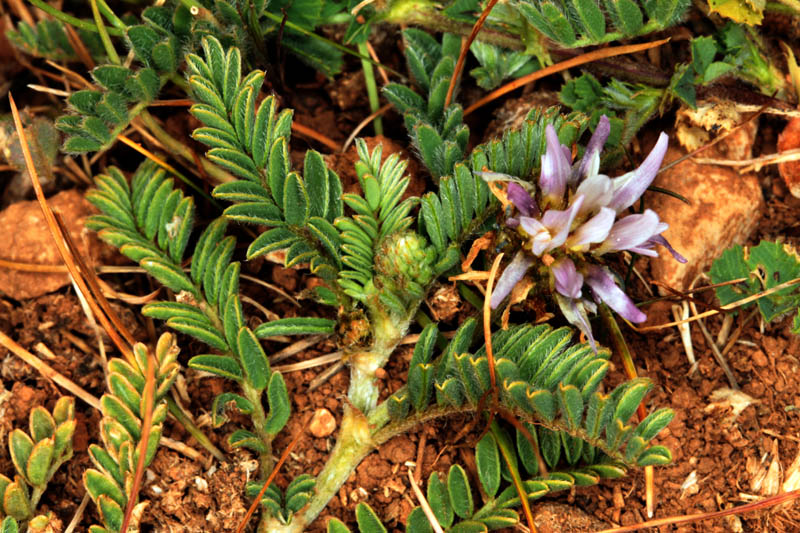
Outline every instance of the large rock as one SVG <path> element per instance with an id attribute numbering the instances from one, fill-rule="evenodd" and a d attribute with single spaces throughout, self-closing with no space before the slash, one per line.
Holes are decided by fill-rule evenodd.
<path id="1" fill-rule="evenodd" d="M 697 163 L 689 159 L 665 171 L 656 178 L 654 185 L 676 192 L 689 200 L 691 205 L 669 196 L 657 193 L 647 193 L 646 205 L 655 210 L 670 227 L 664 234 L 674 248 L 687 258 L 688 262 L 684 264 L 678 263 L 663 249 L 659 250 L 660 256 L 651 262 L 653 276 L 666 285 L 680 290 L 687 289 L 696 275 L 709 268 L 713 260 L 734 243 L 743 243 L 757 225 L 764 203 L 759 181 L 755 174 L 738 174 L 734 168 Z M 665 164 L 685 155 L 683 149 L 671 148 L 664 159 Z M 702 154 L 706 157 L 720 157 L 719 153 Z M 743 153 L 736 155 L 747 156 Z"/>
<path id="2" fill-rule="evenodd" d="M 34 200 L 12 204 L 0 213 L 0 241 L 3 245 L 0 249 L 0 258 L 10 261 L 40 265 L 64 265 L 38 202 Z M 61 192 L 47 200 L 51 208 L 60 213 L 70 235 L 85 258 L 98 257 L 100 250 L 104 248 L 93 233 L 84 227 L 84 223 L 87 217 L 95 211 L 78 190 L 70 190 Z M 36 297 L 59 289 L 69 283 L 67 274 L 28 272 L 0 267 L 0 293 L 17 300 Z"/>

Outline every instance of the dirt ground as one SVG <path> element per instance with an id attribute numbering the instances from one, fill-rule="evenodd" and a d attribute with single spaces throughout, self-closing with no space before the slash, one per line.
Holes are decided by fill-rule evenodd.
<path id="1" fill-rule="evenodd" d="M 725 405 L 714 406 L 717 390 L 730 386 L 699 328 L 693 325 L 690 335 L 698 363 L 692 373 L 681 338 L 674 328 L 647 334 L 626 331 L 639 373 L 653 380 L 655 388 L 647 398 L 648 408 L 671 407 L 677 415 L 657 441 L 673 450 L 673 464 L 655 469 L 656 517 L 715 511 L 759 499 L 775 491 L 800 451 L 800 339 L 790 334 L 790 318 L 765 326 L 746 312 L 736 316 L 732 325 L 739 338 L 726 356 L 742 391 L 754 401 L 734 417 Z M 231 386 L 228 382 L 186 370 L 177 387 L 179 399 L 229 460 L 219 465 L 177 423 L 167 420 L 164 435 L 200 452 L 198 460 L 178 450 L 162 447 L 147 472 L 142 498 L 151 501 L 144 515 L 144 532 L 234 531 L 250 504 L 243 494 L 244 483 L 256 474 L 256 461 L 248 451 L 228 449 L 225 438 L 247 420 L 236 416 L 219 429 L 211 428 L 208 410 L 214 396 Z M 462 464 L 475 479 L 473 443 L 483 429 L 479 423 L 473 432 L 457 442 L 452 439 L 469 420 L 451 418 L 389 441 L 361 464 L 309 531 L 323 531 L 326 517 L 335 516 L 352 525 L 355 503 L 367 501 L 392 531 L 403 531 L 404 518 L 417 503 L 409 486 L 407 462 L 421 464 L 416 476 L 426 480 L 432 471 L 446 472 L 452 463 Z M 102 368 L 94 334 L 72 289 L 68 287 L 51 294 L 19 301 L 0 296 L 0 330 L 33 352 L 40 343 L 50 350 L 43 357 L 53 368 L 99 398 L 104 392 Z M 579 488 L 538 502 L 533 511 L 541 518 L 540 531 L 587 531 L 619 524 L 627 525 L 646 520 L 643 473 L 633 471 L 628 477 L 588 488 Z M 306 79 L 307 87 L 284 99 L 283 105 L 296 107 L 295 120 L 341 142 L 368 112 L 358 71 L 333 82 Z M 0 473 L 13 472 L 4 437 L 15 427 L 26 427 L 29 410 L 39 404 L 51 409 L 63 391 L 0 347 L 0 376 L 6 391 L 0 406 Z M 72 519 L 85 494 L 81 473 L 90 465 L 87 444 L 98 441 L 99 413 L 78 400 L 74 458 L 56 474 L 39 507 L 53 512 L 65 525 Z M 326 407 L 339 423 L 348 383 L 347 371 L 340 371 L 313 392 L 308 386 L 325 368 L 316 368 L 284 374 L 296 414 L 274 444 L 280 453 L 310 412 Z M 800 246 L 800 201 L 790 195 L 772 167 L 758 173 L 767 206 L 749 244 L 783 235 L 787 243 Z M 665 526 L 658 531 L 703 532 L 800 532 L 800 507 L 791 506 L 679 527 Z M 275 481 L 282 486 L 300 473 L 318 474 L 337 436 L 318 438 L 306 434 Z M 287 269 L 260 259 L 243 267 L 243 272 L 261 277 L 296 296 L 315 282 L 306 272 Z M 428 310 L 442 318 L 440 328 L 448 332 L 476 311 L 444 283 L 432 295 Z M 299 309 L 277 293 L 244 281 L 242 291 L 281 317 L 319 312 L 307 299 Z M 136 306 L 115 303 L 115 308 L 140 341 L 153 341 L 163 327 L 138 316 Z M 404 345 L 394 354 L 383 379 L 386 396 L 401 387 L 413 348 Z M 143 276 L 104 276 L 108 283 L 129 293 L 146 294 L 156 288 Z M 280 364 L 304 361 L 337 350 L 333 340 L 325 339 Z M 408 151 L 407 138 L 398 115 L 385 116 L 386 135 Z M 776 123 L 767 123 L 764 135 L 754 149 L 757 154 L 774 152 Z M 655 323 L 671 321 L 670 302 L 658 302 L 645 309 Z M 183 362 L 204 348 L 188 337 L 179 337 Z M 98 518 L 90 504 L 74 531 L 82 533 Z M 307 146 L 320 147 L 298 138 L 293 141 L 293 158 L 297 164 Z M 608 387 L 624 379 L 619 361 L 614 359 Z M 714 316 L 705 323 L 714 338 L 722 327 L 722 317 Z M 482 135 L 474 126 L 489 118 L 489 111 L 472 118 L 473 142 Z M 390 64 L 400 62 L 398 54 L 378 49 Z M 260 309 L 245 304 L 246 315 L 260 316 Z M 712 304 L 714 294 L 704 291 L 698 299 Z M 425 181 L 412 183 L 415 195 L 426 188 Z M 287 345 L 267 342 L 268 354 Z M 347 157 L 335 156 L 336 164 L 347 165 Z M 646 292 L 639 286 L 637 297 L 646 300 Z M 172 128 L 186 129 L 177 119 Z"/>

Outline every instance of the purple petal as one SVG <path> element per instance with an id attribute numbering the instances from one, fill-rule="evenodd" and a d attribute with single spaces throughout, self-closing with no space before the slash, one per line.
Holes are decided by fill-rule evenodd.
<path id="1" fill-rule="evenodd" d="M 614 194 L 608 206 L 618 212 L 630 206 L 643 195 L 654 179 L 660 167 L 667 150 L 668 142 L 668 136 L 662 132 L 654 148 L 640 166 L 635 170 L 613 180 L 614 188 Z"/>
<path id="2" fill-rule="evenodd" d="M 514 287 L 523 277 L 533 262 L 533 258 L 523 251 L 519 251 L 505 269 L 498 279 L 490 300 L 490 305 L 493 310 L 509 295 Z"/>
<path id="3" fill-rule="evenodd" d="M 509 200 L 519 211 L 524 216 L 538 216 L 538 209 L 531 195 L 520 185 L 514 182 L 508 182 L 507 195 Z"/>
<path id="4" fill-rule="evenodd" d="M 541 171 L 539 183 L 541 189 L 546 199 L 550 201 L 552 205 L 560 205 L 563 200 L 567 182 L 570 172 L 570 160 L 568 154 L 561 145 L 554 127 L 551 125 L 546 126 L 546 153 L 542 156 Z"/>
<path id="5" fill-rule="evenodd" d="M 617 221 L 610 230 L 607 238 L 596 251 L 597 254 L 641 248 L 649 240 L 667 229 L 668 225 L 660 221 L 657 214 L 649 209 L 642 214 L 629 215 Z"/>
<path id="6" fill-rule="evenodd" d="M 582 215 L 596 210 L 607 205 L 613 196 L 613 185 L 611 180 L 608 176 L 600 174 L 593 174 L 582 181 L 576 190 L 575 195 L 584 195 L 585 199 L 580 214 Z"/>
<path id="7" fill-rule="evenodd" d="M 506 219 L 506 226 L 510 228 L 515 228 L 519 226 L 520 222 L 519 218 L 513 217 L 509 217 L 511 218 Z"/>
<path id="8" fill-rule="evenodd" d="M 617 285 L 612 275 L 606 268 L 594 265 L 590 265 L 587 273 L 586 282 L 591 288 L 598 303 L 602 301 L 624 318 L 635 323 L 640 323 L 646 321 L 646 315 L 638 309 L 630 299 Z"/>
<path id="9" fill-rule="evenodd" d="M 583 275 L 577 272 L 576 268 L 572 260 L 568 258 L 562 258 L 551 265 L 551 272 L 553 272 L 555 289 L 565 297 L 575 299 L 581 297 L 581 289 L 583 285 Z"/>
<path id="10" fill-rule="evenodd" d="M 579 328 L 579 330 L 585 334 L 594 352 L 597 353 L 597 350 L 591 328 L 583 301 L 567 298 L 556 292 L 556 299 L 563 314 L 567 321 Z"/>
<path id="11" fill-rule="evenodd" d="M 672 255 L 675 259 L 681 263 L 687 263 L 687 259 L 677 252 L 662 235 L 656 235 L 650 239 L 650 242 L 664 246 Z"/>
<path id="12" fill-rule="evenodd" d="M 586 150 L 580 162 L 573 171 L 570 181 L 575 182 L 596 173 L 596 170 L 590 172 L 593 166 L 599 165 L 599 155 L 603 148 L 610 133 L 610 121 L 606 115 L 602 115 L 587 145 Z"/>
<path id="13" fill-rule="evenodd" d="M 594 243 L 602 242 L 607 238 L 616 218 L 616 212 L 611 209 L 603 207 L 600 212 L 580 226 L 569 238 L 567 244 L 568 248 L 575 248 Z"/>
<path id="14" fill-rule="evenodd" d="M 565 243 L 569 233 L 570 228 L 584 200 L 584 196 L 578 196 L 573 199 L 571 206 L 568 209 L 563 211 L 549 210 L 545 213 L 542 219 L 542 223 L 547 227 L 552 237 L 550 250 Z"/>

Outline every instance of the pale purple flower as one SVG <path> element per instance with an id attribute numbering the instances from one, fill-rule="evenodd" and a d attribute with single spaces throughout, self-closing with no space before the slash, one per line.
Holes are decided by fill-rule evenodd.
<path id="1" fill-rule="evenodd" d="M 640 254 L 654 257 L 658 256 L 657 252 L 644 246 L 655 236 L 659 235 L 668 228 L 668 224 L 660 222 L 658 215 L 648 208 L 643 214 L 634 214 L 626 216 L 616 222 L 611 228 L 606 238 L 595 251 L 596 255 L 601 255 L 605 253 L 629 250 L 635 250 Z"/>
<path id="2" fill-rule="evenodd" d="M 508 183 L 507 190 L 507 196 L 509 201 L 515 206 L 522 216 L 539 216 L 539 210 L 532 196 L 520 185 L 512 181 Z"/>
<path id="3" fill-rule="evenodd" d="M 566 246 L 569 250 L 583 252 L 588 250 L 591 244 L 602 242 L 606 240 L 614 224 L 616 213 L 611 209 L 602 207 L 596 215 L 577 228 L 567 240 Z"/>
<path id="4" fill-rule="evenodd" d="M 534 194 L 518 182 L 519 178 L 491 172 L 475 173 L 487 180 L 503 179 L 508 182 L 507 197 L 516 210 L 506 224 L 516 229 L 524 238 L 523 249 L 517 253 L 499 278 L 490 303 L 492 308 L 498 307 L 539 257 L 550 256 L 545 261 L 549 268 L 551 286 L 556 300 L 566 319 L 585 333 L 594 350 L 595 344 L 587 314 L 596 312 L 596 303 L 604 303 L 627 320 L 638 323 L 646 318 L 619 286 L 611 270 L 597 263 L 605 253 L 625 251 L 656 257 L 655 245 L 664 246 L 679 262 L 687 261 L 671 247 L 662 234 L 668 227 L 652 209 L 640 214 L 625 214 L 621 213 L 634 204 L 651 184 L 657 173 L 666 152 L 668 139 L 663 133 L 640 167 L 617 178 L 599 174 L 600 153 L 610 133 L 610 121 L 604 115 L 600 120 L 581 160 L 572 165 L 570 148 L 560 144 L 555 128 L 551 124 L 546 127 L 546 151 L 543 156 L 538 191 Z M 584 284 L 590 289 L 586 294 L 583 290 Z"/>
<path id="5" fill-rule="evenodd" d="M 584 178 L 598 174 L 600 162 L 600 153 L 604 146 L 611 130 L 610 121 L 606 115 L 602 115 L 587 145 L 583 156 L 580 162 L 573 170 L 570 179 L 570 183 L 574 183 Z"/>
<path id="6" fill-rule="evenodd" d="M 558 207 L 562 205 L 567 184 L 571 171 L 571 154 L 567 146 L 561 145 L 554 127 L 549 123 L 545 129 L 546 143 L 546 151 L 541 160 L 541 171 L 539 185 L 545 200 L 548 204 Z"/>
<path id="7" fill-rule="evenodd" d="M 573 261 L 566 256 L 551 265 L 551 270 L 553 274 L 555 288 L 559 293 L 568 298 L 577 299 L 581 297 L 581 291 L 584 280 L 584 276 L 578 272 Z"/>
<path id="8" fill-rule="evenodd" d="M 522 279 L 535 259 L 523 251 L 519 251 L 505 269 L 499 278 L 491 296 L 490 304 L 492 308 L 496 308 L 502 301 L 512 290 L 515 285 Z"/>
<path id="9" fill-rule="evenodd" d="M 613 276 L 607 268 L 596 265 L 588 265 L 587 270 L 586 283 L 590 286 L 594 295 L 594 299 L 599 303 L 604 302 L 616 312 L 628 320 L 635 323 L 640 323 L 646 321 L 646 315 L 640 311 L 630 299 L 619 287 L 616 283 Z"/>
<path id="10" fill-rule="evenodd" d="M 629 207 L 640 198 L 651 184 L 657 174 L 667 150 L 668 142 L 668 136 L 662 132 L 654 148 L 638 168 L 612 180 L 614 190 L 612 199 L 607 206 L 619 212 Z"/>
<path id="11" fill-rule="evenodd" d="M 535 256 L 539 256 L 564 244 L 569 234 L 569 231 L 583 200 L 583 197 L 576 197 L 570 207 L 565 210 L 549 210 L 545 212 L 541 220 L 530 217 L 520 217 L 520 226 L 531 238 L 531 250 Z"/>

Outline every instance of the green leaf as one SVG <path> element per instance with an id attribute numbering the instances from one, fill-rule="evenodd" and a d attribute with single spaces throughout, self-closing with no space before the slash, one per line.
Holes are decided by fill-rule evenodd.
<path id="1" fill-rule="evenodd" d="M 195 288 L 191 281 L 182 270 L 176 265 L 155 257 L 151 257 L 141 261 L 140 264 L 145 270 L 163 285 L 177 293 L 184 291 L 197 295 Z"/>
<path id="2" fill-rule="evenodd" d="M 291 404 L 286 386 L 281 373 L 279 372 L 273 372 L 270 377 L 267 395 L 268 395 L 269 413 L 264 425 L 264 430 L 271 435 L 275 435 L 284 427 L 288 420 L 291 413 Z"/>
<path id="3" fill-rule="evenodd" d="M 286 178 L 284 187 L 283 208 L 287 224 L 300 226 L 304 224 L 309 214 L 309 197 L 306 191 L 305 185 L 298 174 L 294 173 L 290 173 Z"/>
<path id="4" fill-rule="evenodd" d="M 268 360 L 258 340 L 251 330 L 246 327 L 242 327 L 238 333 L 238 353 L 247 379 L 251 386 L 258 390 L 262 390 L 267 387 L 270 372 Z"/>
<path id="5" fill-rule="evenodd" d="M 124 519 L 124 513 L 122 507 L 116 502 L 106 495 L 103 494 L 98 497 L 96 501 L 102 520 L 106 527 L 112 531 L 119 531 L 122 527 L 122 523 Z"/>
<path id="6" fill-rule="evenodd" d="M 254 433 L 240 429 L 233 432 L 228 439 L 228 442 L 231 447 L 244 447 L 260 453 L 265 453 L 267 449 L 261 440 Z"/>
<path id="7" fill-rule="evenodd" d="M 26 488 L 24 488 L 24 482 L 20 477 L 16 477 L 15 482 L 8 485 L 3 496 L 2 506 L 5 512 L 10 516 L 18 520 L 25 520 L 29 518 L 34 514 L 28 497 Z"/>
<path id="8" fill-rule="evenodd" d="M 488 529 L 486 525 L 480 522 L 470 520 L 468 521 L 460 522 L 450 529 L 448 533 L 487 533 Z"/>
<path id="9" fill-rule="evenodd" d="M 56 427 L 56 423 L 52 415 L 47 410 L 40 406 L 36 406 L 31 411 L 29 417 L 30 434 L 34 442 L 38 442 L 46 438 L 53 436 Z"/>
<path id="10" fill-rule="evenodd" d="M 406 521 L 406 533 L 433 533 L 433 529 L 426 515 L 420 507 L 416 507 L 408 514 Z"/>
<path id="11" fill-rule="evenodd" d="M 449 471 L 447 482 L 447 488 L 452 508 L 458 516 L 465 519 L 471 517 L 474 511 L 473 504 L 472 495 L 466 473 L 460 465 L 452 465 Z"/>
<path id="12" fill-rule="evenodd" d="M 387 533 L 386 529 L 377 515 L 370 506 L 362 502 L 356 506 L 356 517 L 359 527 L 360 533 Z"/>
<path id="13" fill-rule="evenodd" d="M 18 473 L 25 475 L 29 458 L 34 447 L 34 443 L 30 437 L 20 429 L 15 429 L 9 436 L 9 451 L 13 463 Z"/>
<path id="14" fill-rule="evenodd" d="M 96 502 L 100 495 L 106 495 L 110 497 L 121 506 L 127 504 L 127 499 L 118 485 L 111 479 L 105 476 L 95 469 L 87 469 L 84 474 L 84 485 L 91 498 Z"/>
<path id="15" fill-rule="evenodd" d="M 247 259 L 252 259 L 276 250 L 287 248 L 296 240 L 296 236 L 287 228 L 283 227 L 279 227 L 267 231 L 259 235 L 249 246 L 247 252 Z"/>
<path id="16" fill-rule="evenodd" d="M 5 518 L 0 526 L 0 533 L 18 533 L 18 525 L 16 521 L 13 517 L 9 516 Z"/>
<path id="17" fill-rule="evenodd" d="M 572 8 L 572 12 L 576 15 L 587 36 L 594 40 L 600 40 L 605 34 L 605 18 L 595 0 L 571 0 L 570 3 Z"/>
<path id="18" fill-rule="evenodd" d="M 288 335 L 332 334 L 335 332 L 336 321 L 322 318 L 304 317 L 290 317 L 276 320 L 259 325 L 254 332 L 257 337 L 262 339 L 275 336 Z"/>
<path id="19" fill-rule="evenodd" d="M 106 64 L 95 68 L 91 74 L 93 79 L 100 85 L 109 90 L 120 93 L 124 92 L 126 80 L 131 73 L 130 69 L 123 66 Z"/>
<path id="20" fill-rule="evenodd" d="M 207 318 L 201 321 L 190 318 L 178 317 L 173 317 L 167 321 L 166 325 L 180 332 L 195 337 L 211 347 L 221 351 L 227 351 L 229 347 L 222 334 L 211 323 Z"/>
<path id="21" fill-rule="evenodd" d="M 717 52 L 717 46 L 713 37 L 709 36 L 703 36 L 692 39 L 691 43 L 692 63 L 696 73 L 702 77 L 713 60 Z"/>
<path id="22" fill-rule="evenodd" d="M 500 484 L 500 459 L 497 444 L 493 435 L 487 432 L 476 445 L 475 457 L 478 475 L 485 492 L 492 499 L 496 494 Z"/>
<path id="23" fill-rule="evenodd" d="M 215 428 L 221 426 L 227 419 L 224 414 L 230 404 L 234 404 L 239 411 L 245 414 L 250 414 L 254 409 L 253 404 L 245 398 L 237 394 L 229 392 L 225 392 L 216 396 L 212 405 L 212 424 Z"/>
<path id="24" fill-rule="evenodd" d="M 206 354 L 208 355 L 200 355 L 192 357 L 188 362 L 188 366 L 195 369 L 212 373 L 232 380 L 240 381 L 243 377 L 242 370 L 239 364 L 233 357 L 218 355 Z"/>
<path id="25" fill-rule="evenodd" d="M 349 529 L 346 525 L 339 520 L 335 518 L 329 518 L 327 525 L 327 533 L 351 533 Z"/>
<path id="26" fill-rule="evenodd" d="M 245 202 L 235 204 L 225 209 L 224 214 L 227 218 L 240 222 L 264 225 L 267 226 L 277 226 L 283 224 L 283 217 L 280 209 L 274 204 L 270 201 Z"/>
<path id="27" fill-rule="evenodd" d="M 31 452 L 26 467 L 25 476 L 32 486 L 43 486 L 48 480 L 48 474 L 54 455 L 55 444 L 53 438 L 47 438 L 36 443 Z"/>
<path id="28" fill-rule="evenodd" d="M 439 478 L 438 473 L 434 472 L 429 477 L 426 496 L 433 512 L 436 517 L 439 524 L 448 529 L 453 522 L 454 514 L 447 488 L 443 482 Z"/>

